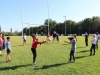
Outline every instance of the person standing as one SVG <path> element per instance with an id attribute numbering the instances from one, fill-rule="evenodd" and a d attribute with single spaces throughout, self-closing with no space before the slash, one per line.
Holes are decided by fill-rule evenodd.
<path id="1" fill-rule="evenodd" d="M 98 45 L 100 37 L 98 32 L 96 32 L 96 39 L 97 37 L 96 46 L 96 50 L 98 50 Z"/>
<path id="2" fill-rule="evenodd" d="M 94 51 L 93 55 L 95 55 L 95 50 L 97 39 L 95 34 L 93 34 L 92 43 L 90 50 L 90 56 L 92 56 L 92 48 Z"/>
<path id="3" fill-rule="evenodd" d="M 65 40 L 66 43 L 71 44 L 72 44 L 71 50 L 70 53 L 70 58 L 68 63 L 71 63 L 73 57 L 73 62 L 75 62 L 75 58 L 74 54 L 76 50 L 76 34 L 73 34 L 73 39 L 69 42 L 68 42 Z"/>
<path id="4" fill-rule="evenodd" d="M 38 40 L 38 32 L 36 32 L 36 40 Z"/>
<path id="5" fill-rule="evenodd" d="M 6 47 L 7 54 L 6 59 L 6 63 L 10 62 L 10 54 L 12 50 L 11 50 L 10 37 L 7 37 L 7 41 L 5 45 Z"/>
<path id="6" fill-rule="evenodd" d="M 37 39 L 36 41 L 36 36 L 33 32 L 31 36 L 33 39 L 31 50 L 33 55 L 33 61 L 32 65 L 36 65 L 36 61 L 37 51 L 36 53 L 37 44 L 41 44 L 40 45 L 46 41 L 40 42 L 39 43 Z"/>
<path id="7" fill-rule="evenodd" d="M 0 32 L 0 56 L 2 56 L 3 44 L 2 34 Z"/>
<path id="8" fill-rule="evenodd" d="M 25 33 L 24 32 L 23 41 L 23 45 L 26 45 L 26 41 L 27 37 Z"/>
<path id="9" fill-rule="evenodd" d="M 5 49 L 5 36 L 6 35 L 2 34 L 3 44 L 3 49 Z"/>
<path id="10" fill-rule="evenodd" d="M 87 48 L 88 46 L 88 38 L 89 36 L 87 32 L 85 32 L 85 42 Z"/>

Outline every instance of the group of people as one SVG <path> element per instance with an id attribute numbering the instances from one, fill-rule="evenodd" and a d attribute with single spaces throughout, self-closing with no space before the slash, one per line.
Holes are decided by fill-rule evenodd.
<path id="1" fill-rule="evenodd" d="M 59 44 L 59 34 L 55 32 L 57 31 L 54 31 L 53 33 L 53 40 L 51 39 L 50 34 L 49 32 L 47 35 L 47 39 L 46 39 L 48 44 L 49 43 L 50 43 L 51 40 L 53 44 L 56 40 Z"/>
<path id="2" fill-rule="evenodd" d="M 7 52 L 6 61 L 7 63 L 10 62 L 10 54 L 12 50 L 11 49 L 10 41 L 10 37 L 5 38 L 7 39 L 6 43 L 5 40 L 4 34 L 0 33 L 0 56 L 2 56 L 2 52 L 5 48 Z"/>
<path id="3" fill-rule="evenodd" d="M 93 33 L 93 37 L 91 43 L 92 41 L 92 44 L 90 50 L 90 56 L 92 56 L 92 48 L 94 51 L 93 55 L 95 55 L 95 50 L 98 50 L 98 44 L 100 37 L 98 32 L 97 31 L 94 35 Z M 87 32 L 85 34 L 85 39 L 86 47 L 88 47 L 88 40 L 89 36 Z"/>
<path id="4" fill-rule="evenodd" d="M 0 32 L 0 56 L 2 56 L 1 51 L 6 48 L 7 53 L 6 60 L 7 63 L 10 62 L 10 54 L 12 50 L 11 49 L 10 41 L 10 37 L 5 38 L 7 39 L 7 42 L 5 42 L 4 34 L 1 34 Z M 31 36 L 33 40 L 32 43 L 31 49 L 33 56 L 33 61 L 32 65 L 36 65 L 36 60 L 37 54 L 36 49 L 38 44 L 40 44 L 40 45 L 47 42 L 46 40 L 45 40 L 41 42 L 38 41 L 38 33 L 34 34 L 33 32 Z M 72 58 L 73 58 L 73 62 L 76 62 L 75 61 L 75 55 L 74 54 L 76 50 L 76 46 L 77 38 L 76 39 L 77 35 L 75 34 L 74 33 L 72 37 L 73 39 L 72 38 L 69 42 L 65 40 L 64 41 L 65 43 L 72 44 L 72 46 L 70 52 L 70 56 L 69 63 L 71 63 L 72 62 Z M 91 43 L 92 41 L 92 44 L 90 50 L 90 56 L 95 55 L 95 50 L 98 49 L 98 42 L 100 38 L 99 34 L 98 33 L 97 31 L 95 35 L 94 33 L 93 36 Z M 52 44 L 56 39 L 59 43 L 59 37 L 58 32 L 57 34 L 54 30 L 53 35 L 53 37 Z M 88 38 L 89 36 L 87 32 L 85 34 L 85 39 L 86 47 L 88 47 Z M 27 37 L 25 33 L 24 32 L 23 39 L 23 45 L 27 44 L 26 43 L 26 39 Z M 50 35 L 48 32 L 47 37 L 47 41 L 49 39 L 50 41 Z M 92 53 L 92 48 L 94 51 L 93 55 Z"/>

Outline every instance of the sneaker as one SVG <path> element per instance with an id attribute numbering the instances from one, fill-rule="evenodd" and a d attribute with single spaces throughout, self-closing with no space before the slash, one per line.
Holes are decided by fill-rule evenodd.
<path id="1" fill-rule="evenodd" d="M 8 61 L 5 62 L 8 63 Z"/>
<path id="2" fill-rule="evenodd" d="M 95 55 L 94 53 L 93 55 Z"/>
<path id="3" fill-rule="evenodd" d="M 11 62 L 11 60 L 8 60 L 8 62 Z"/>
<path id="4" fill-rule="evenodd" d="M 75 61 L 71 62 L 74 63 L 75 63 Z"/>
<path id="5" fill-rule="evenodd" d="M 92 56 L 92 54 L 88 55 L 91 56 Z"/>
<path id="6" fill-rule="evenodd" d="M 70 64 L 71 62 L 72 61 L 68 61 L 67 64 Z"/>
<path id="7" fill-rule="evenodd" d="M 33 64 L 32 62 L 32 66 L 35 66 L 36 65 L 35 61 Z"/>

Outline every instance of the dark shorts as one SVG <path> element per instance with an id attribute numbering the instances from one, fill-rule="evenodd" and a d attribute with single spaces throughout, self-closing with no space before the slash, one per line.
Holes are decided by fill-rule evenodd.
<path id="1" fill-rule="evenodd" d="M 7 54 L 10 54 L 10 50 L 8 48 L 7 50 Z"/>
<path id="2" fill-rule="evenodd" d="M 26 42 L 26 40 L 22 40 L 25 42 Z"/>
<path id="3" fill-rule="evenodd" d="M 0 51 L 3 50 L 3 46 L 0 46 Z"/>

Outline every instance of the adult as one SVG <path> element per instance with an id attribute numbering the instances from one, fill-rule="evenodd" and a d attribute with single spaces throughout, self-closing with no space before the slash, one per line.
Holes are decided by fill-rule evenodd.
<path id="1" fill-rule="evenodd" d="M 53 34 L 53 38 L 52 43 L 56 40 L 56 32 L 54 30 Z"/>
<path id="2" fill-rule="evenodd" d="M 59 44 L 59 35 L 60 34 L 56 33 L 56 38 Z"/>
<path id="3" fill-rule="evenodd" d="M 89 36 L 87 32 L 85 32 L 85 42 L 87 48 L 88 46 L 88 38 Z"/>

